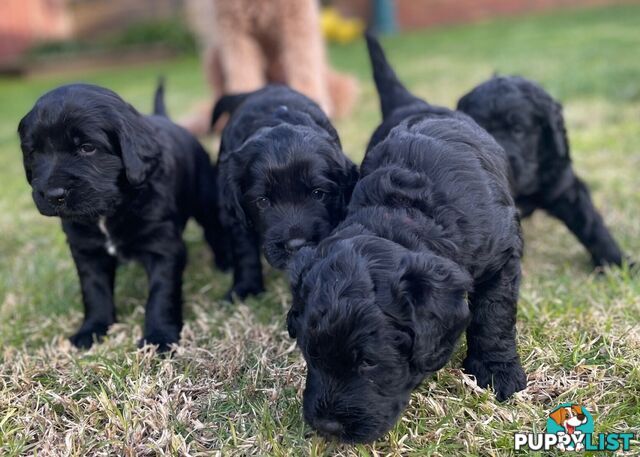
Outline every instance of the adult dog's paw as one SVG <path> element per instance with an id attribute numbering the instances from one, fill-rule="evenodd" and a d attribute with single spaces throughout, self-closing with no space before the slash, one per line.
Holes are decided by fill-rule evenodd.
<path id="1" fill-rule="evenodd" d="M 73 335 L 69 339 L 74 346 L 83 349 L 88 349 L 92 346 L 94 342 L 100 342 L 106 334 L 110 324 L 100 323 L 94 323 L 92 324 L 83 324 L 79 330 Z"/>
<path id="2" fill-rule="evenodd" d="M 486 362 L 473 358 L 467 358 L 463 365 L 466 372 L 474 376 L 479 386 L 484 388 L 488 386 L 492 386 L 498 401 L 504 401 L 511 397 L 514 393 L 525 389 L 527 384 L 526 375 L 518 360 L 511 362 L 504 363 Z"/>
<path id="3" fill-rule="evenodd" d="M 224 299 L 229 302 L 233 302 L 234 298 L 242 300 L 251 295 L 257 295 L 261 294 L 265 290 L 262 284 L 246 283 L 240 283 L 235 285 L 225 294 Z"/>
<path id="4" fill-rule="evenodd" d="M 158 352 L 166 352 L 171 350 L 171 345 L 179 342 L 180 336 L 180 329 L 176 327 L 166 327 L 164 328 L 160 328 L 154 329 L 146 333 L 143 338 L 139 340 L 138 345 L 140 348 L 146 345 L 158 345 Z"/>

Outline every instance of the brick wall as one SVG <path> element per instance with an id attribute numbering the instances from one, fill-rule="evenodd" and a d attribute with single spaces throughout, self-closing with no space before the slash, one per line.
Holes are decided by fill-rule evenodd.
<path id="1" fill-rule="evenodd" d="M 395 6 L 397 25 L 400 30 L 417 29 L 432 26 L 475 22 L 493 17 L 514 15 L 563 8 L 580 7 L 626 3 L 640 3 L 640 0 L 391 0 Z M 373 0 L 330 0 L 346 16 L 354 16 L 367 20 L 371 17 Z"/>
<path id="2" fill-rule="evenodd" d="M 69 3 L 69 9 L 74 25 L 74 37 L 79 38 L 85 38 L 90 39 L 98 35 L 123 30 L 128 26 L 137 22 L 158 20 L 173 17 L 182 13 L 183 9 L 183 0 L 75 0 Z"/>
<path id="3" fill-rule="evenodd" d="M 71 25 L 65 8 L 66 0 L 0 0 L 0 64 L 9 62 L 35 42 L 51 39 L 59 39 L 68 37 L 71 32 Z"/>
<path id="4" fill-rule="evenodd" d="M 6 68 L 11 69 L 20 55 L 31 46 L 43 41 L 71 38 L 82 39 L 91 39 L 102 34 L 121 30 L 138 21 L 146 21 L 172 17 L 182 13 L 184 0 L 0 0 L 0 70 Z"/>
<path id="5" fill-rule="evenodd" d="M 493 17 L 516 15 L 529 12 L 533 12 L 561 8 L 627 3 L 640 3 L 636 1 L 604 0 L 395 0 L 398 27 L 402 30 L 422 28 L 428 26 L 474 22 Z"/>

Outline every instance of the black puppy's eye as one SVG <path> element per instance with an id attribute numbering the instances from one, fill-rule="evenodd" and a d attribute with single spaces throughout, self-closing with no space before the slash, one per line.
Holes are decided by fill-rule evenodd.
<path id="1" fill-rule="evenodd" d="M 377 364 L 372 360 L 368 358 L 363 358 L 360 363 L 360 369 L 365 370 L 369 370 L 373 369 L 377 367 Z"/>
<path id="2" fill-rule="evenodd" d="M 511 130 L 514 134 L 519 135 L 524 133 L 524 128 L 523 126 L 519 124 L 514 124 L 516 125 L 512 125 Z"/>
<path id="3" fill-rule="evenodd" d="M 323 200 L 326 194 L 326 193 L 324 190 L 317 188 L 312 191 L 311 195 L 314 200 L 318 200 L 319 201 Z"/>
<path id="4" fill-rule="evenodd" d="M 271 204 L 270 200 L 266 197 L 263 196 L 256 198 L 255 203 L 256 207 L 261 210 L 267 209 Z"/>
<path id="5" fill-rule="evenodd" d="M 96 150 L 95 146 L 89 143 L 85 143 L 81 145 L 80 145 L 78 149 L 78 152 L 82 155 L 91 155 L 96 152 Z"/>

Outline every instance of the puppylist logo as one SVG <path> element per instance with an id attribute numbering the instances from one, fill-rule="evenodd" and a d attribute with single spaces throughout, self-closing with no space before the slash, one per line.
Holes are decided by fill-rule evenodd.
<path id="1" fill-rule="evenodd" d="M 585 407 L 571 403 L 563 403 L 551 411 L 547 419 L 546 428 L 546 433 L 518 433 L 514 434 L 515 444 L 515 450 L 527 449 L 536 451 L 557 449 L 563 451 L 609 451 L 613 452 L 618 450 L 629 451 L 631 444 L 631 440 L 635 438 L 633 433 L 603 433 L 595 434 L 593 417 Z"/>

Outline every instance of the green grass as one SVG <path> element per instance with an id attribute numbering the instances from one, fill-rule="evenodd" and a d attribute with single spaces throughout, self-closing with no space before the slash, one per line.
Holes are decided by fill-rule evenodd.
<path id="1" fill-rule="evenodd" d="M 243 304 L 225 305 L 220 300 L 231 281 L 228 275 L 211 272 L 209 254 L 196 227 L 190 226 L 185 234 L 191 259 L 184 278 L 186 319 L 181 345 L 173 358 L 157 357 L 151 349 L 135 350 L 143 317 L 146 283 L 142 269 L 131 264 L 119 270 L 117 282 L 118 321 L 104 343 L 85 353 L 71 348 L 65 339 L 82 320 L 77 278 L 58 221 L 40 216 L 33 206 L 23 173 L 15 130 L 18 121 L 41 93 L 61 83 L 81 80 L 107 85 L 143 111 L 149 111 L 157 74 L 166 74 L 168 106 L 175 118 L 188 113 L 194 105 L 208 97 L 198 60 L 188 58 L 141 67 L 0 81 L 0 455 L 36 454 L 103 455 L 425 455 L 444 456 L 511 455 L 514 432 L 543 429 L 547 414 L 558 402 L 581 402 L 595 415 L 596 431 L 640 433 L 640 280 L 625 270 L 609 270 L 602 277 L 592 274 L 587 253 L 559 223 L 539 213 L 524 223 L 526 251 L 519 315 L 519 350 L 529 378 L 529 388 L 504 404 L 497 403 L 491 393 L 480 389 L 458 369 L 465 348 L 459 349 L 449 366 L 419 387 L 401 421 L 387 436 L 371 446 L 341 446 L 315 436 L 302 422 L 300 403 L 304 380 L 304 363 L 285 331 L 284 318 L 290 300 L 283 274 L 267 269 L 268 292 Z M 401 78 L 417 93 L 435 103 L 453 106 L 459 96 L 494 73 L 518 73 L 537 80 L 564 103 L 575 167 L 592 188 L 595 200 L 623 249 L 637 258 L 640 251 L 640 149 L 640 42 L 638 5 L 575 11 L 420 32 L 384 39 L 384 45 Z M 361 78 L 361 99 L 353 116 L 336 124 L 348 154 L 359 161 L 379 115 L 363 42 L 332 49 L 334 65 Z M 630 456 L 640 453 L 638 441 Z"/>

